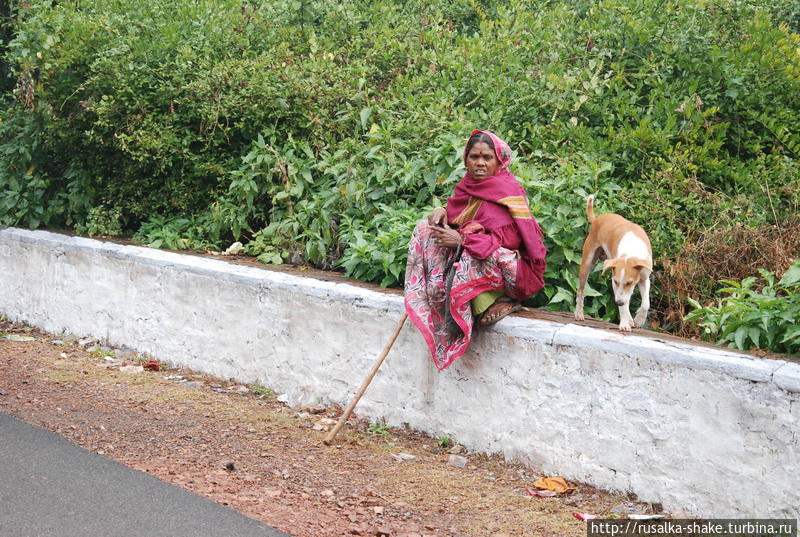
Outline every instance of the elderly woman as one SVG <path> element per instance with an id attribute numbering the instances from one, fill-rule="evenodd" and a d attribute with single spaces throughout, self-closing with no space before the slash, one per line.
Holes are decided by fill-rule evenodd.
<path id="1" fill-rule="evenodd" d="M 519 303 L 543 288 L 546 250 L 543 244 L 541 231 L 529 208 L 525 191 L 508 168 L 513 156 L 508 145 L 491 132 L 474 130 L 463 153 L 467 174 L 455 187 L 454 195 L 447 200 L 446 208 L 438 208 L 417 225 L 410 242 L 405 284 L 405 307 L 409 316 L 425 338 L 436 366 L 443 370 L 468 349 L 474 325 L 485 326 L 495 323 L 519 307 Z"/>

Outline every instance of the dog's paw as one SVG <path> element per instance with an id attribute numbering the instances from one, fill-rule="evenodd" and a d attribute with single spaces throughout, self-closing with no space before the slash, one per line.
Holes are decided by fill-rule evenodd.
<path id="1" fill-rule="evenodd" d="M 629 332 L 632 330 L 633 326 L 630 320 L 622 322 L 620 322 L 619 326 L 619 330 Z"/>
<path id="2" fill-rule="evenodd" d="M 585 316 L 584 316 L 583 312 L 575 312 L 575 314 L 574 316 L 576 320 L 581 321 L 585 320 Z"/>

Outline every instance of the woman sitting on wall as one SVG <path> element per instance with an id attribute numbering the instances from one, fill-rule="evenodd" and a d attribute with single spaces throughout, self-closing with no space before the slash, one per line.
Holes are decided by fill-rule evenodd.
<path id="1" fill-rule="evenodd" d="M 416 226 L 410 242 L 405 284 L 405 304 L 408 315 L 424 336 L 436 366 L 440 369 L 447 367 L 468 349 L 475 322 L 480 327 L 491 325 L 519 308 L 519 303 L 543 288 L 546 250 L 543 244 L 541 230 L 529 208 L 525 191 L 508 168 L 513 156 L 508 145 L 491 132 L 476 130 L 471 135 L 463 152 L 467 173 L 457 185 L 445 208 L 436 209 Z"/>

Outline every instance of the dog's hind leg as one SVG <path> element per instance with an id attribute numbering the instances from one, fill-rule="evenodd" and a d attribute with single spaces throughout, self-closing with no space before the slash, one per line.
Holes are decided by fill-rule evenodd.
<path id="1" fill-rule="evenodd" d="M 585 319 L 583 311 L 584 301 L 584 296 L 586 281 L 582 276 L 579 279 L 579 284 L 578 289 L 576 294 L 576 298 L 575 319 L 581 321 Z"/>
<path id="2" fill-rule="evenodd" d="M 585 319 L 583 311 L 584 304 L 585 288 L 589 275 L 599 256 L 600 249 L 590 249 L 586 243 L 588 240 L 584 243 L 582 259 L 579 271 L 579 277 L 578 288 L 576 294 L 576 298 L 575 319 L 581 321 Z"/>

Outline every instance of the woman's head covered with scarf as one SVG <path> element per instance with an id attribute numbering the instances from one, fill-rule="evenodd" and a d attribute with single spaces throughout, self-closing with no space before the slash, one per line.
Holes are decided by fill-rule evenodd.
<path id="1" fill-rule="evenodd" d="M 474 130 L 471 134 L 464 152 L 465 166 L 468 153 L 475 144 L 482 142 L 492 147 L 499 162 L 499 166 L 492 177 L 481 179 L 472 178 L 468 172 L 456 186 L 453 197 L 448 198 L 448 222 L 455 223 L 467 222 L 478 211 L 474 200 L 488 201 L 500 206 L 511 216 L 519 229 L 527 255 L 534 259 L 543 260 L 547 254 L 542 239 L 541 229 L 530 210 L 526 192 L 508 168 L 513 157 L 513 153 L 507 143 L 490 131 Z M 471 206 L 469 219 L 464 213 Z"/>
<path id="2" fill-rule="evenodd" d="M 471 134 L 464 151 L 463 158 L 466 166 L 466 161 L 468 153 L 476 143 L 482 142 L 488 144 L 494 151 L 499 164 L 498 172 L 506 171 L 513 158 L 513 153 L 508 144 L 493 133 L 493 132 L 476 129 Z"/>

